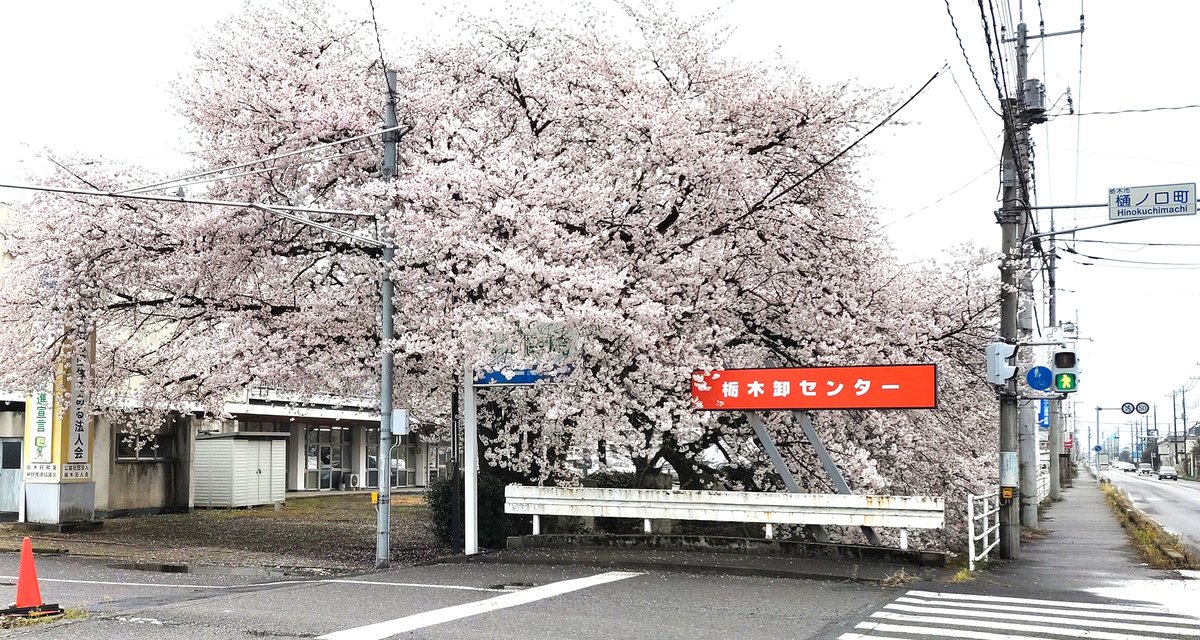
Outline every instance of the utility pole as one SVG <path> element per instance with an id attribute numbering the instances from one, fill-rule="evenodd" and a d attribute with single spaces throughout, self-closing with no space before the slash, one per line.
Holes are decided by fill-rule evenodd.
<path id="1" fill-rule="evenodd" d="M 1056 398 L 1049 401 L 1049 436 L 1048 440 L 1050 481 L 1049 498 L 1053 501 L 1061 501 L 1061 468 L 1060 455 L 1063 451 L 1063 435 L 1061 421 L 1061 400 Z M 1048 321 L 1052 331 L 1057 335 L 1060 330 L 1057 319 L 1057 292 L 1055 264 L 1056 258 L 1055 237 L 1052 233 L 1049 237 L 1049 252 L 1047 266 L 1047 286 L 1049 290 Z M 1050 216 L 1050 231 L 1055 232 L 1054 213 L 1051 209 Z M 1103 444 L 1097 440 L 1097 445 Z"/>
<path id="2" fill-rule="evenodd" d="M 1039 450 L 1037 416 L 1040 402 L 1027 401 L 1019 410 L 1019 430 L 1018 439 L 1019 461 L 1019 496 L 1020 522 L 1023 527 L 1034 529 L 1038 528 L 1038 494 Z M 1031 342 L 1033 333 L 1033 280 L 1029 262 L 1026 257 L 1018 300 L 1023 299 L 1029 302 L 1018 314 L 1018 334 L 1022 343 Z M 1024 359 L 1027 364 L 1032 362 L 1032 357 L 1026 353 Z"/>
<path id="3" fill-rule="evenodd" d="M 1040 81 L 1028 78 L 1028 26 L 1022 22 L 1017 25 L 1015 41 L 1016 47 L 1016 98 L 1002 96 L 1001 107 L 1005 124 L 1001 179 L 1003 194 L 1002 206 L 997 216 L 1001 229 L 1001 339 L 1010 344 L 1017 344 L 1019 295 L 1016 269 L 1022 264 L 1023 252 L 1022 248 L 1031 205 L 1026 177 L 1030 174 L 1030 152 L 1029 127 L 1031 123 L 1042 123 L 1046 121 L 1044 89 Z M 1000 392 L 1000 456 L 1001 504 L 999 510 L 999 550 L 1001 559 L 1015 559 L 1020 557 L 1020 500 L 1013 496 L 1005 501 L 1004 494 L 1020 482 L 1012 475 L 1020 469 L 1018 387 L 1015 379 L 1007 382 Z M 1080 30 L 1047 34 L 1041 29 L 1034 39 L 1083 32 L 1083 19 L 1081 15 Z M 1036 469 L 1036 452 L 1034 459 L 1025 461 Z M 1051 460 L 1057 456 L 1058 451 L 1051 448 Z"/>
<path id="4" fill-rule="evenodd" d="M 1172 463 L 1177 465 L 1179 457 L 1177 440 L 1178 438 L 1177 432 L 1178 416 L 1176 409 L 1176 394 L 1175 390 L 1172 390 L 1172 454 Z"/>
<path id="5" fill-rule="evenodd" d="M 1022 242 L 1029 209 L 1028 190 L 1024 181 L 1028 148 L 1028 123 L 1025 117 L 1023 82 L 1026 74 L 1028 53 L 1025 24 L 1021 23 L 1017 30 L 1017 85 L 1019 99 L 1005 97 L 1001 105 L 1005 122 L 1001 177 L 1003 193 L 1002 206 L 997 219 L 1001 227 L 1001 287 L 1002 291 L 1000 324 L 1002 341 L 1012 344 L 1018 343 L 1018 319 L 1019 293 L 1017 270 L 1022 263 Z M 1014 484 L 1019 485 L 1019 479 L 1011 476 L 1016 471 L 1019 477 L 1020 462 L 1018 434 L 1019 430 L 1018 387 L 1015 378 L 1007 381 L 1000 394 L 1000 421 L 999 440 L 1002 495 L 1006 485 L 1012 490 Z M 1016 559 L 1020 557 L 1020 495 L 1004 499 L 1003 494 L 999 511 L 999 551 L 1002 559 Z"/>
<path id="6" fill-rule="evenodd" d="M 384 569 L 390 567 L 390 499 L 393 393 L 393 357 L 388 343 L 394 338 L 393 315 L 393 282 L 389 271 L 394 258 L 394 249 L 386 215 L 380 215 L 378 231 L 379 237 L 384 243 L 380 280 L 381 306 L 381 332 L 380 337 L 381 359 L 380 418 L 379 452 L 376 457 L 377 476 L 379 480 L 377 509 L 378 517 L 378 530 L 376 556 L 376 569 Z M 384 98 L 384 117 L 383 152 L 381 174 L 385 181 L 392 180 L 397 172 L 397 141 L 400 134 L 395 129 L 398 125 L 395 107 L 396 71 L 387 70 Z"/>

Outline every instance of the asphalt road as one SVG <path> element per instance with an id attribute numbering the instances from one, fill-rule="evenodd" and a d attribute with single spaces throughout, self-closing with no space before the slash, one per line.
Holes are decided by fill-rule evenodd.
<path id="1" fill-rule="evenodd" d="M 1156 475 L 1138 475 L 1134 472 L 1124 472 L 1112 470 L 1104 472 L 1114 485 L 1127 492 L 1135 506 L 1148 515 L 1195 550 L 1200 553 L 1200 483 L 1182 480 L 1158 480 Z"/>
<path id="2" fill-rule="evenodd" d="M 260 583 L 247 576 L 168 574 L 112 568 L 84 558 L 38 557 L 37 564 L 43 598 L 70 608 L 88 610 L 87 618 L 20 630 L 21 638 L 182 638 L 213 639 L 329 637 L 333 640 L 368 640 L 386 638 L 486 638 L 531 640 L 568 637 L 580 639 L 637 638 L 831 638 L 850 621 L 860 619 L 900 594 L 900 590 L 854 583 L 656 572 L 625 572 L 583 567 L 491 564 L 451 564 L 401 569 L 357 577 Z M 15 594 L 16 555 L 7 553 L 0 558 L 0 588 Z"/>

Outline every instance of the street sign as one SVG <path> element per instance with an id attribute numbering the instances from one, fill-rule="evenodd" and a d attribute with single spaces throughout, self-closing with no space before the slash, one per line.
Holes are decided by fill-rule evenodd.
<path id="1" fill-rule="evenodd" d="M 1068 440 L 1064 442 L 1064 446 L 1065 450 L 1070 451 L 1073 447 L 1073 442 L 1072 440 Z"/>
<path id="2" fill-rule="evenodd" d="M 475 379 L 475 386 L 526 386 L 533 385 L 539 382 L 549 382 L 557 378 L 570 374 L 574 370 L 572 365 L 546 366 L 540 369 L 524 368 L 516 369 L 500 368 L 485 374 L 477 375 Z"/>
<path id="3" fill-rule="evenodd" d="M 692 408 L 707 411 L 745 410 L 906 409 L 931 409 L 937 407 L 936 364 L 909 364 L 903 365 L 828 367 L 696 370 L 691 377 Z"/>
<path id="4" fill-rule="evenodd" d="M 1125 414 L 1131 414 L 1134 412 L 1135 408 L 1134 404 L 1130 402 L 1124 402 L 1121 407 L 1121 411 Z"/>
<path id="5" fill-rule="evenodd" d="M 1191 183 L 1116 188 L 1109 188 L 1109 220 L 1124 220 L 1169 216 L 1196 215 L 1196 183 Z"/>
<path id="6" fill-rule="evenodd" d="M 1046 399 L 1039 400 L 1037 419 L 1039 428 L 1044 429 L 1048 429 L 1050 426 L 1050 401 Z"/>
<path id="7" fill-rule="evenodd" d="M 1026 376 L 1027 382 L 1032 389 L 1043 391 L 1048 390 L 1053 383 L 1053 371 L 1048 367 L 1039 365 L 1029 368 Z"/>
<path id="8" fill-rule="evenodd" d="M 1139 414 L 1146 414 L 1150 408 L 1148 404 L 1144 402 L 1138 402 L 1135 408 Z"/>
<path id="9" fill-rule="evenodd" d="M 1095 445 L 1092 449 L 1096 452 L 1101 452 L 1104 448 L 1100 445 Z"/>

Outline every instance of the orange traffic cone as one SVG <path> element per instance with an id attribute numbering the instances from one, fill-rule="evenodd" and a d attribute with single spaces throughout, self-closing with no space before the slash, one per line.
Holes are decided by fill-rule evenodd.
<path id="1" fill-rule="evenodd" d="M 19 563 L 15 608 L 33 608 L 43 605 L 32 551 L 31 537 L 24 537 L 21 546 L 21 552 Z"/>
<path id="2" fill-rule="evenodd" d="M 59 614 L 64 611 L 55 604 L 46 605 L 42 600 L 33 555 L 31 537 L 24 537 L 22 542 L 18 573 L 16 602 L 14 606 L 8 609 L 0 610 L 0 615 L 13 615 L 30 617 Z"/>

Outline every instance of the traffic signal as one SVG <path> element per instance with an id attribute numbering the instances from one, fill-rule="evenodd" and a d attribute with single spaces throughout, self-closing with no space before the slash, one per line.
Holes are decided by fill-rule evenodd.
<path id="1" fill-rule="evenodd" d="M 987 381 L 996 385 L 1004 385 L 1006 381 L 1014 377 L 1017 372 L 1017 367 L 1007 363 L 1015 354 L 1017 346 L 1000 342 L 994 342 L 987 346 Z"/>
<path id="2" fill-rule="evenodd" d="M 1060 393 L 1071 393 L 1077 391 L 1079 370 L 1077 353 L 1073 350 L 1062 349 L 1054 351 L 1052 359 L 1052 367 L 1054 376 L 1053 383 L 1054 391 Z"/>

